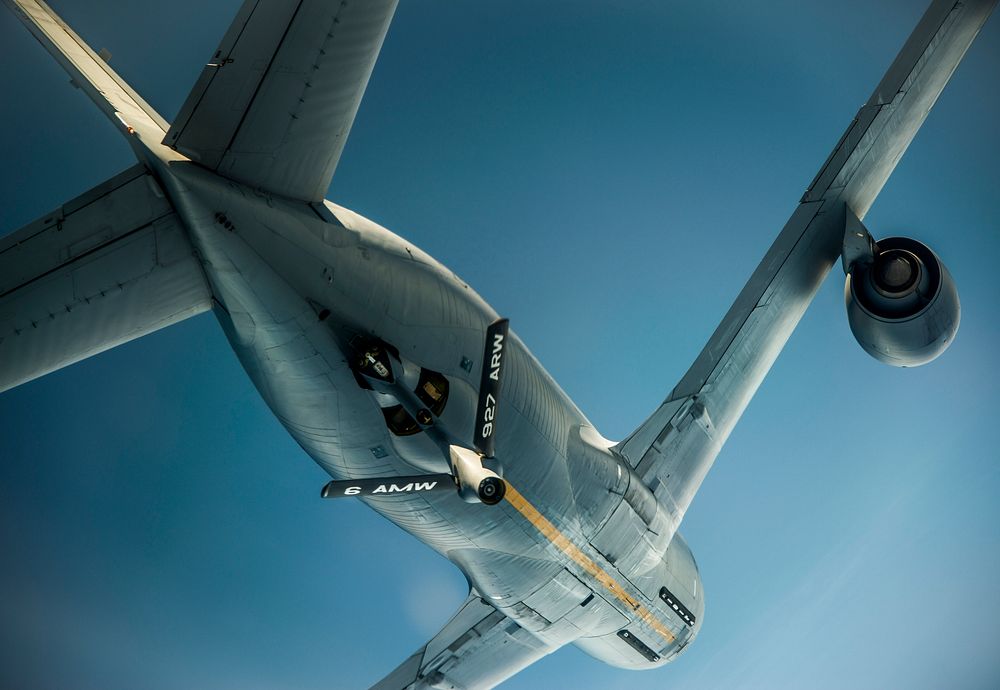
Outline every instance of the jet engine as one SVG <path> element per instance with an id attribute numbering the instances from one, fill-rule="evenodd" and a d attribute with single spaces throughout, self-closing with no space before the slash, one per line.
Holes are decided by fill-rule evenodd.
<path id="1" fill-rule="evenodd" d="M 957 331 L 960 320 L 960 305 L 956 287 L 950 273 L 935 253 L 918 241 L 903 237 L 893 237 L 874 242 L 860 221 L 849 212 L 845 235 L 843 259 L 846 274 L 845 299 L 850 327 L 857 341 L 868 354 L 886 364 L 903 367 L 919 366 L 936 358 L 950 345 Z"/>

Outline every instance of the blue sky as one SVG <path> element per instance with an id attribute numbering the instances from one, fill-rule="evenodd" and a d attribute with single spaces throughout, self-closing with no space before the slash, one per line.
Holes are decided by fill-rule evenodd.
<path id="1" fill-rule="evenodd" d="M 838 138 L 897 52 L 924 8 L 909 2 L 660 3 L 409 1 L 397 14 L 328 196 L 411 239 L 469 281 L 501 313 L 605 436 L 619 439 L 646 417 L 694 359 Z M 964 313 L 957 341 L 937 362 L 916 370 L 895 370 L 870 360 L 853 341 L 844 316 L 841 275 L 831 275 L 719 457 L 681 527 L 700 564 L 708 604 L 700 637 L 679 661 L 653 673 L 620 672 L 567 647 L 513 678 L 506 687 L 989 688 L 1000 686 L 1000 435 L 996 357 L 1000 347 L 997 219 L 1000 23 L 989 21 L 865 221 L 876 237 L 908 232 L 939 252 L 958 283 Z M 434 633 L 464 597 L 464 580 L 453 566 L 360 504 L 319 500 L 324 474 L 294 444 L 259 399 L 209 314 L 0 395 L 0 687 L 149 688 L 355 688 L 377 681 Z M 133 163 L 127 146 L 11 15 L 0 11 L 1 232 L 12 231 Z M 174 115 L 239 3 L 63 1 L 53 5 L 95 49 L 108 47 L 114 67 L 169 120 Z"/>

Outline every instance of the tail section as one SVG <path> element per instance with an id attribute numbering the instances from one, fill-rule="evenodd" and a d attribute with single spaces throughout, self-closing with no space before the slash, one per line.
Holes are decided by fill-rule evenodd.
<path id="1" fill-rule="evenodd" d="M 45 48 L 66 70 L 75 84 L 107 115 L 112 122 L 129 140 L 130 144 L 141 158 L 145 157 L 143 150 L 158 146 L 169 126 L 127 83 L 41 0 L 3 0 Z"/>

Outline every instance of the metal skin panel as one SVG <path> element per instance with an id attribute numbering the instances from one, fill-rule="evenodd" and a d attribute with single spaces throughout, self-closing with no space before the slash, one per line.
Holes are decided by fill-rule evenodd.
<path id="1" fill-rule="evenodd" d="M 113 70 L 41 0 L 3 0 L 19 17 L 29 30 L 69 74 L 74 84 L 80 88 L 111 121 L 118 131 L 126 135 L 133 150 L 140 159 L 146 158 L 147 152 L 141 142 L 132 140 L 132 134 L 145 134 L 151 142 L 162 138 L 167 126 L 165 121 Z"/>
<path id="2" fill-rule="evenodd" d="M 475 664 L 492 669 L 498 662 L 492 658 L 484 658 L 496 651 L 501 663 L 521 669 L 553 649 L 518 628 L 473 591 L 459 610 L 434 638 L 385 678 L 374 686 L 374 690 L 396 690 L 400 688 L 459 687 L 478 684 L 469 661 L 474 660 Z M 458 665 L 460 660 L 466 661 L 462 666 Z"/>
<path id="3" fill-rule="evenodd" d="M 137 228 L 172 212 L 170 204 L 162 195 L 156 197 L 145 180 L 150 179 L 144 166 L 136 165 L 83 194 L 17 231 L 0 239 L 0 261 L 4 261 L 4 269 L 0 276 L 0 294 L 5 294 L 51 269 L 53 265 L 79 258 L 83 254 L 112 241 Z"/>
<path id="4" fill-rule="evenodd" d="M 222 307 L 216 311 L 240 359 L 270 407 L 303 448 L 335 478 L 405 475 L 443 460 L 433 443 L 418 447 L 389 433 L 373 394 L 359 387 L 341 349 L 344 331 L 364 332 L 405 350 L 407 359 L 446 375 L 453 389 L 467 388 L 471 394 L 449 402 L 446 421 L 472 442 L 478 372 L 486 330 L 497 316 L 466 284 L 417 248 L 384 229 L 332 205 L 329 222 L 305 207 L 267 199 L 224 182 L 198 167 L 174 165 L 167 183 L 172 197 L 191 223 L 193 241 L 206 262 L 213 291 Z M 548 646 L 560 646 L 595 631 L 550 619 L 525 601 L 564 569 L 592 591 L 607 589 L 594 577 L 616 582 L 621 598 L 605 597 L 626 621 L 637 621 L 630 600 L 655 613 L 661 605 L 627 582 L 586 540 L 623 499 L 621 467 L 601 437 L 512 333 L 505 376 L 503 409 L 495 446 L 510 486 L 521 487 L 530 504 L 544 506 L 544 520 L 580 550 L 569 558 L 544 530 L 508 502 L 491 508 L 468 504 L 448 493 L 363 499 L 373 508 L 457 563 L 483 598 Z M 677 621 L 660 621 L 665 639 L 641 620 L 634 622 L 645 639 L 660 639 L 659 647 L 669 648 L 682 626 Z M 403 293 L 416 297 L 400 310 L 390 297 Z M 541 608 L 559 611 L 562 605 L 542 596 Z M 463 358 L 474 361 L 471 373 L 462 367 Z M 229 221 L 228 229 L 216 221 L 220 212 Z M 318 316 L 319 305 L 330 312 L 322 321 Z"/>
<path id="5" fill-rule="evenodd" d="M 479 687 L 502 681 L 513 669 L 520 670 L 557 647 L 545 643 L 523 630 L 485 602 L 476 592 L 472 591 L 457 613 L 427 644 L 374 686 L 372 690 L 398 690 L 405 688 Z"/>
<path id="6" fill-rule="evenodd" d="M 137 165 L 0 241 L 0 392 L 211 308 L 211 298 L 200 262 L 195 258 L 180 221 L 144 166 Z"/>
<path id="7" fill-rule="evenodd" d="M 264 76 L 271 55 L 276 51 L 299 3 L 277 3 L 246 0 L 200 75 L 163 141 L 206 166 L 213 168 L 218 166 Z"/>
<path id="8" fill-rule="evenodd" d="M 993 7 L 994 0 L 972 2 L 934 1 L 873 93 L 820 170 L 780 234 L 695 362 L 656 412 L 616 448 L 654 490 L 658 500 L 669 508 L 675 530 L 726 439 L 840 254 L 848 207 L 862 220 Z"/>
<path id="9" fill-rule="evenodd" d="M 247 0 L 196 84 L 163 142 L 224 176 L 277 195 L 312 201 L 322 201 L 336 167 L 398 0 L 367 0 L 363 2 L 328 2 L 321 0 Z"/>
<path id="10" fill-rule="evenodd" d="M 562 619 L 575 609 L 589 596 L 593 594 L 592 590 L 585 585 L 567 570 L 562 569 L 539 589 L 525 599 L 525 604 L 533 609 L 550 621 L 557 621 Z"/>
<path id="11" fill-rule="evenodd" d="M 660 409 L 618 447 L 602 437 L 511 331 L 495 445 L 509 489 L 497 506 L 465 503 L 454 492 L 363 498 L 369 506 L 459 565 L 474 590 L 456 619 L 377 687 L 492 687 L 546 653 L 572 642 L 596 658 L 624 668 L 645 669 L 668 663 L 692 641 L 703 621 L 704 601 L 695 560 L 675 529 L 721 446 L 839 253 L 846 204 L 862 217 L 993 5 L 989 2 L 936 2 L 836 149 L 706 348 Z M 35 0 L 7 0 L 126 136 L 169 199 L 172 210 L 93 254 L 67 243 L 66 252 L 123 269 L 127 286 L 163 282 L 199 292 L 193 308 L 204 308 L 209 292 L 198 282 L 181 224 L 201 260 L 217 316 L 237 356 L 268 406 L 306 452 L 335 479 L 388 477 L 447 471 L 446 459 L 425 434 L 398 438 L 387 429 L 376 394 L 360 386 L 350 366 L 352 336 L 363 335 L 400 350 L 404 375 L 423 366 L 447 377 L 452 395 L 436 423 L 472 444 L 482 352 L 488 327 L 499 317 L 467 284 L 416 247 L 367 219 L 331 203 L 300 203 L 279 195 L 315 200 L 325 190 L 395 4 L 358 3 L 354 41 L 339 43 L 324 58 L 347 68 L 344 76 L 319 82 L 318 108 L 309 97 L 299 119 L 313 128 L 299 130 L 291 97 L 314 87 L 303 71 L 336 33 L 316 31 L 345 4 L 261 0 L 260 7 L 294 9 L 286 31 L 297 40 L 280 44 L 219 165 L 228 180 L 163 145 L 159 122 L 47 8 Z M 89 305 L 100 313 L 58 336 L 82 344 L 81 357 L 90 352 L 88 337 L 114 344 L 103 330 L 108 320 L 150 309 L 145 291 L 126 289 Z M 87 269 L 74 276 L 54 274 L 45 299 L 55 302 L 108 286 L 101 272 Z M 193 94 L 210 122 L 217 87 L 246 66 L 241 54 Z M 182 112 L 180 140 L 197 134 L 202 115 L 197 103 Z M 697 620 L 689 627 L 658 594 L 664 586 Z M 253 22 L 249 2 L 235 24 Z M 230 33 L 222 44 L 237 55 L 239 46 Z"/>

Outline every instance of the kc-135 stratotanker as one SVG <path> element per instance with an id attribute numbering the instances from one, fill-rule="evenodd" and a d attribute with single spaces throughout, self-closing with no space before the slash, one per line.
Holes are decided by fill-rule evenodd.
<path id="1" fill-rule="evenodd" d="M 702 624 L 704 601 L 696 562 L 677 528 L 727 437 L 830 270 L 838 262 L 846 273 L 845 298 L 850 329 L 868 354 L 895 367 L 925 364 L 945 350 L 958 332 L 960 309 L 955 284 L 938 255 L 908 236 L 874 239 L 862 220 L 995 4 L 995 0 L 934 1 L 801 198 L 787 223 L 690 369 L 651 415 L 620 443 L 605 439 L 557 385 L 508 325 L 468 284 L 413 244 L 324 197 L 395 9 L 396 1 L 246 0 L 172 124 L 166 122 L 41 0 L 4 0 L 129 142 L 138 164 L 0 241 L 0 391 L 210 309 L 264 400 L 295 440 L 332 477 L 321 496 L 361 501 L 457 564 L 471 585 L 466 602 L 434 637 L 375 686 L 380 689 L 490 687 L 569 642 L 606 663 L 626 669 L 650 669 L 670 662 L 692 642 Z"/>

